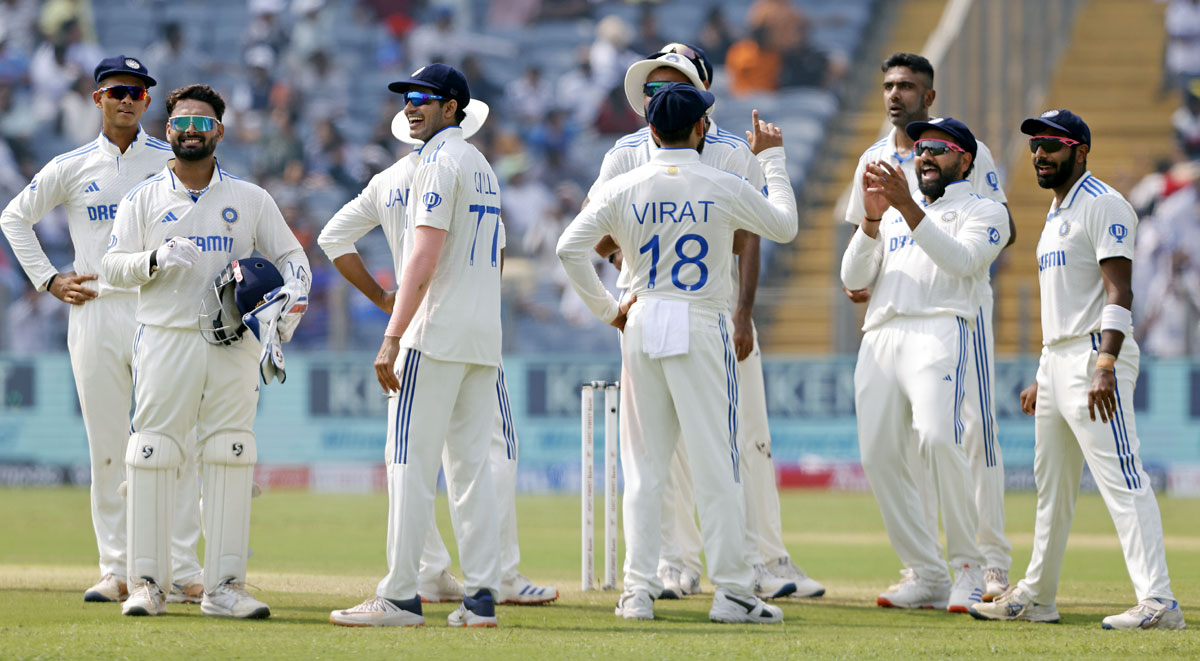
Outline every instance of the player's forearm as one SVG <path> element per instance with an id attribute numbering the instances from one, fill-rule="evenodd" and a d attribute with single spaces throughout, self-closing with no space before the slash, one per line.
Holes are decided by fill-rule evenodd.
<path id="1" fill-rule="evenodd" d="M 595 244 L 594 249 L 597 254 L 603 258 L 607 259 L 617 251 L 618 247 L 614 239 L 610 235 L 606 235 Z"/>
<path id="2" fill-rule="evenodd" d="M 739 258 L 739 288 L 736 315 L 747 319 L 751 317 L 755 303 L 760 267 L 760 248 L 761 240 L 759 236 L 740 229 L 737 233 L 742 234 L 742 248 Z"/>
<path id="3" fill-rule="evenodd" d="M 867 234 L 860 228 L 854 234 L 843 256 L 840 269 L 840 275 L 845 288 L 852 290 L 865 289 L 873 284 L 877 277 L 882 259 L 881 248 L 882 244 L 878 239 Z"/>
<path id="4" fill-rule="evenodd" d="M 357 252 L 352 252 L 333 259 L 333 264 L 341 275 L 373 303 L 378 306 L 383 307 L 383 300 L 387 296 L 387 292 L 374 278 Z"/>
<path id="5" fill-rule="evenodd" d="M 45 289 L 46 282 L 58 272 L 43 250 L 31 224 L 23 220 L 7 208 L 0 217 L 0 228 L 3 232 L 24 272 L 39 292 Z"/>
<path id="6" fill-rule="evenodd" d="M 101 268 L 105 281 L 117 287 L 137 287 L 149 282 L 152 278 L 150 271 L 150 258 L 155 250 L 149 250 L 135 253 L 121 252 L 109 252 L 104 255 L 101 262 Z"/>
<path id="7" fill-rule="evenodd" d="M 1102 314 L 1101 324 L 1102 334 L 1099 352 L 1119 356 L 1126 334 L 1133 332 L 1130 311 L 1132 307 L 1133 293 L 1131 285 L 1132 269 L 1132 261 L 1124 258 L 1111 258 L 1100 262 L 1101 273 L 1106 292 L 1106 304 Z"/>
<path id="8" fill-rule="evenodd" d="M 385 335 L 389 337 L 401 337 L 407 329 L 427 293 L 441 255 L 447 232 L 427 227 L 418 227 L 414 248 L 407 262 L 398 287 L 395 304 Z"/>
<path id="9" fill-rule="evenodd" d="M 760 217 L 761 227 L 751 228 L 757 234 L 774 241 L 784 243 L 791 241 L 798 231 L 798 215 L 795 196 L 786 167 L 783 147 L 765 149 L 757 157 L 762 168 L 767 187 L 767 201 L 770 212 Z"/>

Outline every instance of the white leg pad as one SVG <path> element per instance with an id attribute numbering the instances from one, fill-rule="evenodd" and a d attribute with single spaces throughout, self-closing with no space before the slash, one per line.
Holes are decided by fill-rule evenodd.
<path id="1" fill-rule="evenodd" d="M 162 434 L 139 432 L 130 436 L 126 450 L 127 484 L 127 540 L 128 574 L 131 580 L 147 578 L 168 589 L 171 581 L 171 535 L 178 467 L 183 463 L 183 454 L 177 442 Z"/>
<path id="2" fill-rule="evenodd" d="M 251 495 L 253 484 L 253 468 L 257 458 L 255 435 L 247 432 L 224 432 L 216 434 L 202 441 L 202 515 L 206 540 L 203 573 L 203 581 L 206 591 L 213 591 L 223 581 L 232 578 L 238 581 L 245 581 L 248 555 Z"/>

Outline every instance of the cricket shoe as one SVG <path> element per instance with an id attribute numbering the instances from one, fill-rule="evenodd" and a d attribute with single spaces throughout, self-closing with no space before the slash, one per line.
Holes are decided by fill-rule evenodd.
<path id="1" fill-rule="evenodd" d="M 444 570 L 431 581 L 419 585 L 418 592 L 422 601 L 429 603 L 451 602 L 462 601 L 464 594 L 463 587 L 448 570 Z"/>
<path id="2" fill-rule="evenodd" d="M 418 596 L 407 600 L 390 600 L 376 595 L 349 609 L 331 611 L 329 621 L 333 624 L 350 627 L 417 626 L 424 626 L 425 622 L 422 612 L 421 600 Z"/>
<path id="3" fill-rule="evenodd" d="M 681 595 L 701 594 L 703 591 L 700 581 L 700 574 L 693 570 L 686 568 L 681 571 L 680 579 Z"/>
<path id="4" fill-rule="evenodd" d="M 145 578 L 135 583 L 122 607 L 122 614 L 128 616 L 149 616 L 166 614 L 166 605 L 164 593 L 154 581 Z"/>
<path id="5" fill-rule="evenodd" d="M 755 576 L 754 591 L 757 597 L 766 600 L 788 596 L 796 591 L 795 583 L 771 573 L 763 564 L 758 564 L 753 567 Z"/>
<path id="6" fill-rule="evenodd" d="M 448 616 L 447 622 L 448 626 L 457 627 L 497 627 L 497 621 L 495 613 L 495 605 L 493 597 L 488 590 L 481 589 L 472 596 L 464 596 L 461 605 Z"/>
<path id="7" fill-rule="evenodd" d="M 1007 570 L 993 567 L 985 570 L 985 580 L 986 588 L 981 599 L 985 602 L 990 602 L 1005 592 L 1010 588 Z"/>
<path id="8" fill-rule="evenodd" d="M 747 596 L 735 595 L 722 587 L 717 587 L 714 592 L 713 602 L 709 614 L 709 619 L 714 622 L 727 623 L 777 623 L 783 621 L 783 611 L 778 607 L 767 603 L 755 596 Z"/>
<path id="9" fill-rule="evenodd" d="M 913 582 L 916 580 L 916 573 L 911 569 L 907 568 L 899 571 L 901 578 L 897 583 L 890 585 L 885 592 L 893 592 L 898 590 L 904 586 Z"/>
<path id="10" fill-rule="evenodd" d="M 663 589 L 658 598 L 674 600 L 680 599 L 683 595 L 683 589 L 681 584 L 682 574 L 681 570 L 671 565 L 662 565 L 658 571 L 658 575 L 663 583 Z"/>
<path id="11" fill-rule="evenodd" d="M 1123 613 L 1104 618 L 1101 625 L 1103 629 L 1113 630 L 1156 629 L 1181 630 L 1186 627 L 1178 602 L 1173 600 L 1168 602 L 1155 598 L 1142 600 L 1135 606 Z"/>
<path id="12" fill-rule="evenodd" d="M 245 619 L 264 619 L 270 617 L 270 610 L 268 605 L 256 599 L 246 591 L 244 582 L 229 578 L 222 582 L 213 590 L 204 593 L 201 605 L 201 611 L 204 615 Z"/>
<path id="13" fill-rule="evenodd" d="M 808 576 L 804 571 L 793 563 L 789 558 L 785 556 L 767 566 L 768 570 L 777 576 L 787 579 L 795 584 L 796 590 L 789 596 L 795 598 L 814 598 L 823 596 L 827 590 L 822 584 Z"/>
<path id="14" fill-rule="evenodd" d="M 653 600 L 647 591 L 640 589 L 635 589 L 623 593 L 620 597 L 614 613 L 626 619 L 637 620 L 654 620 Z"/>
<path id="15" fill-rule="evenodd" d="M 984 573 L 978 568 L 965 564 L 956 568 L 953 585 L 951 589 L 947 607 L 947 611 L 953 613 L 969 613 L 969 608 L 972 604 L 981 603 L 985 588 Z"/>
<path id="16" fill-rule="evenodd" d="M 894 590 L 890 590 L 877 596 L 877 605 L 883 607 L 913 609 L 946 609 L 951 585 L 947 582 L 935 582 L 916 577 L 911 582 L 899 584 Z"/>
<path id="17" fill-rule="evenodd" d="M 84 602 L 118 602 L 125 601 L 129 595 L 126 583 L 119 581 L 114 574 L 105 574 L 100 581 L 85 592 L 84 597 Z"/>
<path id="18" fill-rule="evenodd" d="M 176 583 L 172 583 L 171 589 L 166 596 L 166 603 L 173 603 L 198 604 L 202 603 L 204 589 L 202 583 L 193 583 L 185 585 Z"/>
<path id="19" fill-rule="evenodd" d="M 1056 623 L 1060 622 L 1060 617 L 1054 605 L 1036 604 L 1019 587 L 1015 587 L 995 598 L 992 602 L 972 604 L 969 608 L 969 612 L 974 618 L 982 620 L 1017 620 L 1044 623 Z"/>
<path id="20" fill-rule="evenodd" d="M 558 598 L 558 589 L 550 586 L 542 587 L 531 583 L 528 578 L 519 572 L 514 571 L 504 578 L 501 582 L 499 590 L 499 604 L 535 605 L 553 602 Z"/>

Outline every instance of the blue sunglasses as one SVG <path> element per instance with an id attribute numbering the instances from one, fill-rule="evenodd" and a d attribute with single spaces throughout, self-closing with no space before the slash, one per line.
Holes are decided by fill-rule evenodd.
<path id="1" fill-rule="evenodd" d="M 434 100 L 444 100 L 445 97 L 428 93 L 414 91 L 405 92 L 404 98 L 415 107 L 419 107 L 428 103 Z"/>

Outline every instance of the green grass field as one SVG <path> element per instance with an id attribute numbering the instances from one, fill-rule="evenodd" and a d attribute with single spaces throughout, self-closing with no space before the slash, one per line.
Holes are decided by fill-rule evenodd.
<path id="1" fill-rule="evenodd" d="M 427 605 L 427 627 L 416 629 L 347 629 L 327 624 L 329 610 L 352 606 L 370 594 L 384 571 L 385 497 L 268 492 L 254 503 L 249 581 L 274 612 L 267 621 L 227 621 L 200 616 L 198 605 L 171 605 L 165 618 L 122 618 L 116 604 L 84 604 L 81 594 L 97 577 L 86 489 L 19 489 L 0 491 L 0 516 L 6 532 L 0 539 L 0 658 L 179 658 L 198 654 L 208 658 L 448 658 L 467 654 L 477 658 L 654 658 L 732 657 L 959 658 L 979 657 L 1200 658 L 1200 500 L 1160 499 L 1174 590 L 1194 628 L 1179 632 L 1114 632 L 1100 630 L 1100 619 L 1135 603 L 1111 521 L 1098 495 L 1084 495 L 1080 500 L 1059 596 L 1060 625 L 982 622 L 941 612 L 907 612 L 875 607 L 874 596 L 898 577 L 899 564 L 888 543 L 875 503 L 870 494 L 783 493 L 785 539 L 796 560 L 829 589 L 823 599 L 782 601 L 786 619 L 782 625 L 717 625 L 706 620 L 712 593 L 657 604 L 655 622 L 627 622 L 612 615 L 616 593 L 579 592 L 579 498 L 567 496 L 523 496 L 518 501 L 524 569 L 534 580 L 558 585 L 561 600 L 545 607 L 499 607 L 500 627 L 493 630 L 450 630 L 444 621 L 454 604 Z M 1013 580 L 1019 579 L 1029 559 L 1035 501 L 1030 493 L 1008 497 L 1009 532 L 1015 546 Z M 450 531 L 444 499 L 438 509 L 442 531 Z"/>

